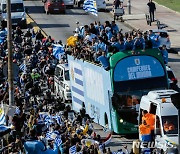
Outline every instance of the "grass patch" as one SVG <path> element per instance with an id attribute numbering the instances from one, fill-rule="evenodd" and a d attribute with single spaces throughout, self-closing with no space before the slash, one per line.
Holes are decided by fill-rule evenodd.
<path id="1" fill-rule="evenodd" d="M 180 0 L 155 0 L 156 2 L 169 8 L 175 11 L 180 12 Z"/>

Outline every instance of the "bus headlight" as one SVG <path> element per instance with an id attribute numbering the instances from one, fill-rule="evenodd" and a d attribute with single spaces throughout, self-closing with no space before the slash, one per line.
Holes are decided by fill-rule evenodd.
<path id="1" fill-rule="evenodd" d="M 120 119 L 120 123 L 123 123 L 124 122 L 123 119 Z"/>

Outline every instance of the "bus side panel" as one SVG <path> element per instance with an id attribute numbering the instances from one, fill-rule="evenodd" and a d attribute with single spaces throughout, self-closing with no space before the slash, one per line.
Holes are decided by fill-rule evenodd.
<path id="1" fill-rule="evenodd" d="M 110 108 L 111 104 L 109 102 L 109 91 L 111 91 L 111 84 L 110 75 L 109 71 L 105 71 L 104 68 L 95 65 L 84 61 L 75 59 L 72 57 L 68 56 L 68 60 L 70 73 L 71 88 L 72 96 L 72 104 L 74 111 L 78 111 L 83 107 L 81 106 L 85 106 L 86 110 L 86 111 L 95 122 L 103 126 L 108 125 L 111 130 L 112 126 L 111 128 L 110 112 Z"/>

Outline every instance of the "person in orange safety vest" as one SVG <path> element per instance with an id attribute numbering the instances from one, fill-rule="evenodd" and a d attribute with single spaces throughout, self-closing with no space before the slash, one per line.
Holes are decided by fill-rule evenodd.
<path id="1" fill-rule="evenodd" d="M 175 130 L 175 126 L 170 122 L 169 121 L 165 121 L 164 125 L 163 125 L 165 133 L 166 132 Z"/>
<path id="2" fill-rule="evenodd" d="M 149 125 L 152 131 L 154 130 L 155 122 L 155 115 L 147 112 L 147 110 L 143 110 L 142 113 L 143 117 L 142 115 L 142 121 L 145 120 L 147 124 L 148 125 Z"/>

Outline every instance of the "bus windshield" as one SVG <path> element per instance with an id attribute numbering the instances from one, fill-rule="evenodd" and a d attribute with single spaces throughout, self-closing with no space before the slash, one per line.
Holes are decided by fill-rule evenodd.
<path id="1" fill-rule="evenodd" d="M 151 56 L 143 55 L 139 56 L 132 56 L 122 59 L 116 64 L 113 75 L 114 87 L 114 91 L 117 92 L 123 92 L 128 90 L 129 89 L 130 91 L 145 90 L 157 89 L 167 87 L 167 79 L 165 71 L 163 67 L 159 61 L 155 58 Z"/>
<path id="2" fill-rule="evenodd" d="M 174 134 L 178 134 L 178 116 L 176 115 L 172 116 L 163 116 L 162 118 L 162 122 L 163 126 L 164 134 L 168 135 L 172 134 L 176 135 Z"/>
<path id="3" fill-rule="evenodd" d="M 15 3 L 11 4 L 11 12 L 24 12 L 24 8 L 23 3 Z M 7 7 L 6 9 L 6 4 L 3 4 L 2 7 L 2 12 L 5 13 L 6 13 Z"/>
<path id="4" fill-rule="evenodd" d="M 120 93 L 114 93 L 113 97 L 112 98 L 112 103 L 113 107 L 121 118 L 131 123 L 136 124 L 137 124 L 137 118 L 140 105 L 140 100 L 142 96 L 148 93 L 147 91 L 136 91 L 130 92 L 132 91 L 126 91 L 128 92 Z"/>

